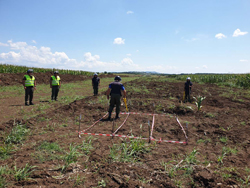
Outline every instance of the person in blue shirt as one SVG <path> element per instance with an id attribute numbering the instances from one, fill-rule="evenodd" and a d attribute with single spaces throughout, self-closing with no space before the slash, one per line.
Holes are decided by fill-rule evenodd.
<path id="1" fill-rule="evenodd" d="M 184 102 L 189 101 L 187 102 L 191 102 L 190 97 L 192 86 L 193 85 L 191 81 L 191 78 L 189 77 L 187 77 L 187 80 L 184 85 L 185 97 L 185 98 Z"/>
<path id="2" fill-rule="evenodd" d="M 110 83 L 107 92 L 106 91 L 107 98 L 109 101 L 109 96 L 111 96 L 109 109 L 108 111 L 109 113 L 108 120 L 111 120 L 111 115 L 114 107 L 116 104 L 116 115 L 115 119 L 118 119 L 119 117 L 121 101 L 120 100 L 123 93 L 124 98 L 126 98 L 126 91 L 123 85 L 120 81 L 121 81 L 121 77 L 120 76 L 116 76 L 114 79 L 114 82 Z"/>

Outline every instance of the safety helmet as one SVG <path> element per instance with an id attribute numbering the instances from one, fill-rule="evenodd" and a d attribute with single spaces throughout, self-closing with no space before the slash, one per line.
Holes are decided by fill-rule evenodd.
<path id="1" fill-rule="evenodd" d="M 116 76 L 114 79 L 114 80 L 121 81 L 122 80 L 120 76 Z"/>
<path id="2" fill-rule="evenodd" d="M 59 74 L 59 72 L 58 71 L 54 71 L 54 74 Z"/>
<path id="3" fill-rule="evenodd" d="M 27 73 L 33 73 L 33 69 L 29 69 L 28 68 Z"/>
<path id="4" fill-rule="evenodd" d="M 189 77 L 187 77 L 187 80 L 191 80 L 191 78 Z"/>
<path id="5" fill-rule="evenodd" d="M 94 76 L 97 76 L 99 74 L 95 73 L 94 72 Z"/>

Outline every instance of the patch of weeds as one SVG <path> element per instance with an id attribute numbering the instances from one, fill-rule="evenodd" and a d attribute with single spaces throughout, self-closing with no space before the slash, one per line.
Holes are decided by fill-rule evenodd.
<path id="1" fill-rule="evenodd" d="M 222 177 L 226 180 L 232 177 L 232 176 L 233 175 L 224 173 L 223 172 Z"/>
<path id="2" fill-rule="evenodd" d="M 243 121 L 241 122 L 240 123 L 240 124 L 245 126 L 246 124 L 247 123 Z"/>
<path id="3" fill-rule="evenodd" d="M 90 154 L 91 152 L 92 149 L 93 151 L 92 141 L 93 143 L 93 137 L 90 136 L 86 138 L 80 146 L 79 144 L 79 149 L 83 151 L 85 154 L 86 155 Z"/>
<path id="4" fill-rule="evenodd" d="M 224 147 L 223 148 L 223 152 L 230 154 L 237 154 L 238 150 L 236 148 L 232 149 L 234 148 Z"/>
<path id="5" fill-rule="evenodd" d="M 228 139 L 227 137 L 221 137 L 220 140 L 222 143 L 227 143 Z"/>
<path id="6" fill-rule="evenodd" d="M 15 165 L 14 168 L 14 176 L 16 181 L 24 180 L 31 179 L 29 178 L 30 174 L 35 170 L 33 169 L 37 166 L 30 166 L 29 164 L 25 164 L 27 165 L 23 168 L 18 169 Z"/>
<path id="7" fill-rule="evenodd" d="M 141 176 L 140 177 L 137 173 L 137 176 L 140 182 L 142 182 L 143 184 L 147 184 L 152 180 L 147 180 L 147 179 Z"/>
<path id="8" fill-rule="evenodd" d="M 61 124 L 60 127 L 68 127 L 68 125 L 66 124 Z"/>
<path id="9" fill-rule="evenodd" d="M 170 162 L 165 163 L 167 162 L 163 162 L 159 163 L 164 167 L 165 173 L 166 171 L 168 175 L 171 179 L 172 178 L 176 175 L 175 169 L 176 170 L 174 165 L 170 163 L 175 162 L 173 161 L 168 161 Z"/>
<path id="10" fill-rule="evenodd" d="M 98 181 L 98 187 L 106 187 L 106 183 L 105 180 L 100 180 L 102 181 Z"/>
<path id="11" fill-rule="evenodd" d="M 8 175 L 12 173 L 12 170 L 6 165 L 4 166 L 0 166 L 0 188 L 4 188 L 8 186 L 8 183 L 4 177 L 4 175 Z"/>
<path id="12" fill-rule="evenodd" d="M 119 145 L 114 143 L 112 147 L 110 147 L 110 153 L 109 157 L 113 159 L 112 160 L 116 161 L 125 162 L 135 162 L 139 160 L 141 155 L 150 151 L 151 151 L 152 146 L 145 142 L 145 140 L 139 139 L 131 139 L 130 142 L 123 142 Z"/>
<path id="13" fill-rule="evenodd" d="M 8 158 L 10 156 L 11 152 L 15 151 L 14 150 L 12 144 L 8 144 L 4 143 L 1 147 L 0 145 L 0 159 L 4 160 Z"/>
<path id="14" fill-rule="evenodd" d="M 205 113 L 205 117 L 213 118 L 217 115 L 216 114 L 210 113 Z"/>
<path id="15" fill-rule="evenodd" d="M 37 149 L 39 150 L 34 154 L 31 155 L 37 159 L 42 162 L 47 161 L 58 159 L 59 159 L 63 158 L 61 156 L 56 153 L 58 152 L 62 152 L 62 150 L 58 144 L 53 142 L 54 143 L 50 143 L 46 141 L 42 142 L 40 146 Z"/>
<path id="16" fill-rule="evenodd" d="M 246 175 L 244 180 L 240 178 L 239 180 L 243 186 L 247 188 L 249 185 L 250 187 L 250 174 L 247 178 Z"/>
<path id="17" fill-rule="evenodd" d="M 25 140 L 25 136 L 28 135 L 29 131 L 29 129 L 27 129 L 25 125 L 17 124 L 17 125 L 12 128 L 14 129 L 12 129 L 10 134 L 6 137 L 5 142 L 7 144 L 16 144 L 21 143 Z"/>
<path id="18" fill-rule="evenodd" d="M 211 139 L 199 139 L 197 142 L 198 144 L 203 143 L 205 143 L 206 144 L 211 142 Z"/>
<path id="19" fill-rule="evenodd" d="M 80 177 L 78 173 L 73 186 L 76 187 L 77 186 L 84 185 L 85 181 L 86 181 L 86 177 Z"/>
<path id="20" fill-rule="evenodd" d="M 69 150 L 71 150 L 67 153 L 66 154 L 63 159 L 63 160 L 65 164 L 62 168 L 62 172 L 66 172 L 65 171 L 69 166 L 71 164 L 76 162 L 79 156 L 80 158 L 81 154 L 82 153 L 80 153 L 76 150 L 80 147 L 78 146 L 74 146 L 71 144 L 70 143 Z"/>
<path id="21" fill-rule="evenodd" d="M 46 131 L 48 131 L 55 132 L 56 124 L 57 123 L 53 123 L 51 124 L 47 124 L 45 130 Z"/>

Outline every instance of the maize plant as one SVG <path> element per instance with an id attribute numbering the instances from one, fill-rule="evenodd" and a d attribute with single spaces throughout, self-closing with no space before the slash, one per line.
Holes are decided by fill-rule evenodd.
<path id="1" fill-rule="evenodd" d="M 198 112 L 200 110 L 202 106 L 201 105 L 202 101 L 207 97 L 197 96 L 199 97 L 192 97 L 194 98 L 196 102 L 195 103 L 198 109 Z"/>
<path id="2" fill-rule="evenodd" d="M 38 73 L 53 72 L 56 70 L 60 72 L 60 74 L 80 75 L 84 75 L 89 76 L 93 75 L 93 73 L 85 71 L 77 70 L 58 69 L 52 68 L 51 69 L 47 68 L 38 68 L 34 67 L 18 66 L 6 64 L 1 64 L 0 62 L 0 73 L 26 73 L 27 70 L 31 68 L 34 70 L 34 73 Z"/>

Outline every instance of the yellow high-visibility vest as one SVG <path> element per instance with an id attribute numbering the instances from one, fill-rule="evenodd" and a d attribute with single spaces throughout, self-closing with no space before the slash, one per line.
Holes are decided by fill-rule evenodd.
<path id="1" fill-rule="evenodd" d="M 53 75 L 52 77 L 51 75 L 52 81 L 52 86 L 56 86 L 60 85 L 60 78 L 58 75 L 57 78 Z"/>
<path id="2" fill-rule="evenodd" d="M 31 79 L 29 75 L 25 75 L 26 79 L 25 81 L 25 85 L 26 87 L 30 86 L 34 86 L 35 77 L 33 75 Z"/>

